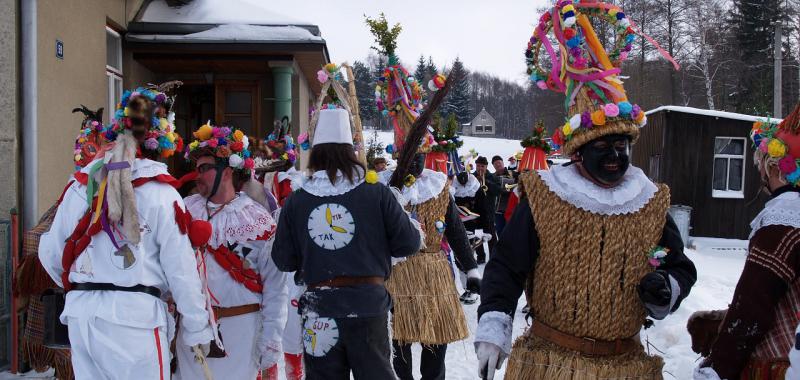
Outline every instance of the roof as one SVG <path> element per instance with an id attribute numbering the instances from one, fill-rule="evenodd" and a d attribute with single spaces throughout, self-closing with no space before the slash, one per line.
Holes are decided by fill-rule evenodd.
<path id="1" fill-rule="evenodd" d="M 767 117 L 742 114 L 722 111 L 702 109 L 690 107 L 676 106 L 663 106 L 647 111 L 646 115 L 650 115 L 661 111 L 668 112 L 677 112 L 693 114 L 712 117 L 746 121 L 750 122 L 761 121 L 769 119 L 775 122 L 779 122 L 782 120 Z"/>
<path id="2" fill-rule="evenodd" d="M 191 0 L 186 5 L 175 7 L 170 7 L 166 0 L 151 0 L 140 13 L 139 22 L 153 23 L 194 24 L 242 24 L 265 25 L 311 25 L 314 24 L 304 20 L 292 18 L 272 11 L 268 5 L 269 1 L 247 0 Z"/>
<path id="3" fill-rule="evenodd" d="M 127 41 L 142 42 L 175 42 L 190 43 L 194 42 L 201 43 L 228 43 L 233 42 L 256 43 L 317 43 L 324 44 L 325 42 L 321 37 L 304 28 L 296 26 L 276 26 L 233 24 L 215 26 L 203 31 L 186 34 L 139 34 L 129 33 L 126 37 Z"/>

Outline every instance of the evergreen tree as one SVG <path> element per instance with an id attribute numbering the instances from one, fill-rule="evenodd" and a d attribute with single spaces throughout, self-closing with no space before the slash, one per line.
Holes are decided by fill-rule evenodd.
<path id="1" fill-rule="evenodd" d="M 441 107 L 441 113 L 446 116 L 452 114 L 454 114 L 459 123 L 466 123 L 470 121 L 472 117 L 471 112 L 472 112 L 470 104 L 471 97 L 469 77 L 468 73 L 464 67 L 462 62 L 457 58 L 449 75 L 453 75 L 460 72 L 461 81 L 453 84 Z"/>
<path id="2" fill-rule="evenodd" d="M 738 111 L 744 113 L 760 115 L 772 114 L 773 62 L 774 56 L 773 52 L 775 24 L 783 15 L 783 0 L 734 0 L 731 8 L 730 19 L 737 45 L 741 67 L 737 89 L 734 94 L 734 102 Z"/>
<path id="3" fill-rule="evenodd" d="M 359 112 L 362 120 L 366 122 L 368 119 L 372 125 L 378 116 L 377 108 L 374 97 L 375 87 L 375 79 L 372 75 L 368 66 L 360 61 L 355 61 L 352 65 L 359 105 Z"/>
<path id="4" fill-rule="evenodd" d="M 383 156 L 385 148 L 379 137 L 377 129 L 374 129 L 367 141 L 367 145 L 366 158 L 368 166 L 368 169 L 374 169 L 373 161 L 377 157 Z"/>
<path id="5" fill-rule="evenodd" d="M 426 77 L 428 81 L 429 80 L 435 76 L 438 72 L 436 65 L 435 65 L 431 56 L 429 56 L 427 61 L 425 65 Z M 427 81 L 425 82 L 427 85 Z"/>
<path id="6" fill-rule="evenodd" d="M 423 86 L 427 84 L 426 74 L 427 74 L 424 57 L 421 54 L 417 63 L 417 65 L 413 75 L 416 80 Z"/>

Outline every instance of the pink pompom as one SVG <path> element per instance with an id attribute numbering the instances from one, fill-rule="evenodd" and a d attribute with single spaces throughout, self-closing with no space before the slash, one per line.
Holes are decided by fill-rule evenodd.
<path id="1" fill-rule="evenodd" d="M 324 70 L 322 69 L 317 72 L 317 78 L 320 83 L 325 83 L 328 79 L 328 73 Z"/>
<path id="2" fill-rule="evenodd" d="M 620 60 L 626 60 L 628 56 L 628 52 L 624 52 L 624 51 L 620 53 Z"/>
<path id="3" fill-rule="evenodd" d="M 762 139 L 762 140 L 759 146 L 759 150 L 760 150 L 765 153 L 767 153 L 769 149 L 768 148 L 769 139 Z"/>
<path id="4" fill-rule="evenodd" d="M 541 81 L 537 81 L 537 85 L 540 89 L 545 90 L 547 89 L 547 85 L 545 81 L 539 80 Z"/>
<path id="5" fill-rule="evenodd" d="M 781 172 L 785 174 L 789 174 L 793 172 L 797 169 L 797 165 L 795 159 L 789 155 L 785 156 L 779 160 L 778 165 Z"/>
<path id="6" fill-rule="evenodd" d="M 605 104 L 603 108 L 604 112 L 607 117 L 615 117 L 619 115 L 619 109 L 617 105 L 612 103 L 608 103 L 610 104 Z"/>
<path id="7" fill-rule="evenodd" d="M 253 169 L 254 167 L 254 160 L 250 158 L 246 158 L 244 161 L 244 168 L 247 169 Z"/>

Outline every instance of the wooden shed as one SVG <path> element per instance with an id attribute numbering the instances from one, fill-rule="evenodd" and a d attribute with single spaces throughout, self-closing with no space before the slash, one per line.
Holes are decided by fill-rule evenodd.
<path id="1" fill-rule="evenodd" d="M 753 122 L 762 118 L 748 115 L 678 106 L 663 106 L 647 112 L 648 124 L 642 129 L 640 138 L 633 148 L 632 163 L 643 170 L 653 181 L 667 184 L 671 190 L 671 204 L 692 206 L 690 236 L 747 239 L 750 232 L 749 223 L 758 213 L 769 198 L 761 192 L 760 177 L 753 161 L 752 146 L 749 135 Z"/>

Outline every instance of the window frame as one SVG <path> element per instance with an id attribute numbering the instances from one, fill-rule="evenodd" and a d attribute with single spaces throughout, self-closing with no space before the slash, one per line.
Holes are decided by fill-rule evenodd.
<path id="1" fill-rule="evenodd" d="M 113 117 L 117 102 L 123 91 L 124 80 L 122 54 L 122 41 L 121 34 L 111 27 L 106 24 L 106 35 L 111 34 L 118 38 L 118 45 L 117 57 L 120 67 L 118 68 L 111 66 L 106 61 L 107 93 L 107 103 L 108 105 L 104 114 L 109 121 Z"/>
<path id="2" fill-rule="evenodd" d="M 729 199 L 744 199 L 745 177 L 746 179 L 747 165 L 747 139 L 743 137 L 725 136 L 715 136 L 714 141 L 714 153 L 712 159 L 712 171 L 711 182 L 712 198 Z M 716 153 L 716 141 L 719 139 L 740 140 L 742 143 L 743 150 L 741 155 Z M 726 173 L 726 178 L 725 182 L 726 186 L 726 190 L 720 190 L 714 189 L 714 176 L 716 169 L 716 160 L 720 158 L 727 160 Z M 731 160 L 734 159 L 742 159 L 741 176 L 741 190 L 732 190 L 728 189 L 730 184 Z"/>

